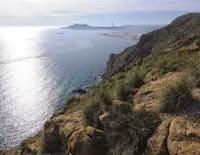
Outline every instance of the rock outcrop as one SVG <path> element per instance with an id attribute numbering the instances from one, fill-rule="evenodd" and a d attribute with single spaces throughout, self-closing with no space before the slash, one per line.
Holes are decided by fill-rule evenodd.
<path id="1" fill-rule="evenodd" d="M 178 116 L 176 117 L 170 118 L 166 120 L 159 126 L 154 134 L 148 141 L 147 150 L 146 149 L 146 154 L 151 155 L 199 155 L 200 153 L 200 122 L 196 122 L 193 120 L 189 120 L 191 119 L 182 116 Z"/>
<path id="2" fill-rule="evenodd" d="M 43 134 L 41 136 L 43 140 L 42 147 L 34 153 L 32 154 L 51 154 L 55 155 L 59 154 L 62 155 L 66 154 L 81 155 L 99 155 L 104 154 L 107 149 L 106 137 L 103 131 L 94 128 L 89 126 L 85 127 L 83 125 L 82 116 L 82 112 L 75 112 L 73 113 L 68 113 L 63 115 L 59 115 L 50 120 L 45 124 Z"/>
<path id="3" fill-rule="evenodd" d="M 106 154 L 108 148 L 107 147 L 106 135 L 105 135 L 103 131 L 95 129 L 95 128 L 87 126 L 86 129 L 81 129 L 73 133 L 70 137 L 68 141 L 68 148 L 70 153 L 74 155 L 99 155 Z"/>
<path id="4" fill-rule="evenodd" d="M 137 92 L 133 97 L 134 109 L 138 111 L 143 110 L 154 112 L 160 112 L 162 107 L 161 99 L 160 99 L 164 90 L 170 85 L 173 85 L 179 79 L 183 76 L 183 73 L 177 72 L 173 72 L 175 73 L 169 73 L 165 75 L 161 78 L 159 78 L 156 80 L 151 81 L 143 85 Z"/>

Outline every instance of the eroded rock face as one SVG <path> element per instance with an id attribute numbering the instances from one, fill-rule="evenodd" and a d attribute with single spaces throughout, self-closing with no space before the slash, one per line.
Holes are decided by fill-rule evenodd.
<path id="1" fill-rule="evenodd" d="M 44 139 L 43 146 L 43 152 L 46 153 L 63 153 L 67 154 L 69 153 L 69 149 L 68 142 L 71 136 L 77 131 L 83 129 L 82 120 L 82 112 L 78 111 L 77 112 L 71 113 L 67 113 L 54 117 L 49 121 L 45 124 L 44 130 L 43 141 Z"/>
<path id="2" fill-rule="evenodd" d="M 154 134 L 148 141 L 146 152 L 147 155 L 149 154 L 150 155 L 169 155 L 168 149 L 167 146 L 167 140 L 169 133 L 169 127 L 171 122 L 170 118 L 169 120 L 167 120 L 161 123 L 161 124 L 156 130 Z"/>
<path id="3" fill-rule="evenodd" d="M 90 127 L 84 127 L 82 121 L 82 113 L 80 110 L 79 112 L 67 113 L 68 114 L 59 115 L 51 120 L 51 121 L 46 123 L 45 125 L 44 132 L 44 138 L 43 152 L 46 153 L 56 154 L 71 155 L 97 155 L 106 154 L 107 148 L 106 137 L 103 131 L 95 129 L 96 128 Z"/>
<path id="4" fill-rule="evenodd" d="M 188 154 L 195 155 L 199 155 L 200 153 L 200 123 L 198 119 L 198 122 L 197 122 L 190 120 L 187 119 L 183 117 L 177 117 L 171 121 L 171 124 L 169 128 L 169 134 L 167 144 L 169 152 L 172 155 L 190 155 Z"/>
<path id="5" fill-rule="evenodd" d="M 73 154 L 74 155 L 99 155 L 106 154 L 107 152 L 107 146 L 106 137 L 103 131 L 98 130 L 92 127 L 89 127 L 89 126 L 85 129 L 81 129 L 75 132 L 70 136 L 68 144 L 69 146 L 69 153 Z"/>
<path id="6" fill-rule="evenodd" d="M 145 83 L 133 97 L 134 109 L 134 110 L 141 111 L 139 110 L 144 110 L 154 112 L 160 112 L 162 105 L 160 98 L 162 95 L 163 90 L 165 90 L 170 84 L 174 84 L 182 75 L 183 74 L 179 72 L 175 72 L 173 73 L 169 73 L 162 77 L 154 81 L 151 81 L 146 84 Z"/>
<path id="7" fill-rule="evenodd" d="M 197 121 L 191 120 L 188 118 L 182 116 L 178 116 L 178 117 L 171 118 L 163 122 L 157 129 L 154 135 L 148 140 L 148 144 L 146 152 L 146 154 L 157 155 L 169 154 L 170 155 L 199 155 L 200 153 L 200 124 L 199 120 Z"/>
<path id="8" fill-rule="evenodd" d="M 89 126 L 87 127 L 86 127 L 85 131 L 88 136 L 89 136 L 92 141 L 92 142 L 95 147 L 101 149 L 99 151 L 102 152 L 103 151 L 100 151 L 101 150 L 107 150 L 108 145 L 107 147 L 107 145 L 106 136 L 104 132 L 102 131 Z"/>
<path id="9" fill-rule="evenodd" d="M 37 136 L 32 138 L 33 139 L 27 140 L 29 141 L 22 142 L 21 147 L 21 155 L 27 154 L 28 155 L 33 155 L 37 154 L 37 155 L 41 154 L 42 150 L 42 144 L 43 140 L 41 135 L 40 134 L 38 135 Z"/>
<path id="10" fill-rule="evenodd" d="M 92 141 L 88 135 L 86 133 L 84 129 L 81 129 L 77 131 L 72 134 L 69 139 L 68 144 L 69 153 L 73 154 L 74 155 L 86 155 L 88 152 L 88 155 L 92 155 L 94 152 L 94 150 L 92 146 Z"/>

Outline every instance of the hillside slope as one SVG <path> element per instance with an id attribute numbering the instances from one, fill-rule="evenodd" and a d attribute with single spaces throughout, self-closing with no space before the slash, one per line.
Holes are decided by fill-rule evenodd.
<path id="1" fill-rule="evenodd" d="M 182 46 L 186 46 L 190 44 L 199 40 L 200 34 L 200 13 L 189 13 L 175 19 L 172 23 L 165 27 L 151 32 L 147 34 L 142 35 L 141 39 L 140 40 L 135 46 L 129 47 L 119 54 L 112 54 L 109 59 L 109 61 L 107 65 L 107 70 L 104 76 L 108 78 L 121 70 L 128 65 L 136 58 L 145 56 L 151 53 L 162 51 L 166 50 L 179 48 Z"/>
<path id="2" fill-rule="evenodd" d="M 200 153 L 200 60 L 200 39 L 199 37 L 200 29 L 198 28 L 200 19 L 199 14 L 188 14 L 178 18 L 170 25 L 160 30 L 155 31 L 143 36 L 137 45 L 126 50 L 134 48 L 137 52 L 141 51 L 142 59 L 133 65 L 129 65 L 135 56 L 130 58 L 129 63 L 125 61 L 121 67 L 129 66 L 124 69 L 99 85 L 89 89 L 87 93 L 79 97 L 72 97 L 66 104 L 65 108 L 56 114 L 49 120 L 45 124 L 43 130 L 35 136 L 29 138 L 21 143 L 18 147 L 5 151 L 0 151 L 0 155 L 199 155 Z M 116 56 L 116 59 L 126 60 L 131 52 L 124 52 L 120 55 L 126 55 L 127 58 Z M 165 31 L 171 32 L 170 37 Z"/>

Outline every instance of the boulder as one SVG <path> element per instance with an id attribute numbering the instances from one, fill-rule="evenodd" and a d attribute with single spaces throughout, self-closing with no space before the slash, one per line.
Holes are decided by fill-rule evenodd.
<path id="1" fill-rule="evenodd" d="M 107 112 L 99 116 L 99 121 L 100 119 L 101 124 L 105 125 L 104 126 L 109 124 L 110 118 L 110 113 Z"/>
<path id="2" fill-rule="evenodd" d="M 200 124 L 199 120 L 193 120 L 183 116 L 176 116 L 178 117 L 171 118 L 167 120 L 166 120 L 158 127 L 156 131 L 153 135 L 148 141 L 147 145 L 146 154 L 151 155 L 199 155 L 200 153 Z"/>
<path id="3" fill-rule="evenodd" d="M 169 128 L 171 121 L 170 119 L 163 121 L 160 125 L 156 130 L 154 134 L 148 141 L 146 150 L 146 154 L 149 155 L 169 155 L 167 145 L 167 140 L 169 133 Z"/>
<path id="4" fill-rule="evenodd" d="M 73 133 L 70 137 L 68 143 L 69 149 L 69 153 L 71 153 L 73 155 L 102 155 L 102 154 L 106 155 L 107 151 L 107 147 L 106 138 L 105 134 L 101 131 L 89 126 L 85 128 L 87 129 L 81 129 Z"/>
<path id="5" fill-rule="evenodd" d="M 78 112 L 67 113 L 61 114 L 63 115 L 58 115 L 57 117 L 53 117 L 50 121 L 45 124 L 44 131 L 44 144 L 43 146 L 46 153 L 51 153 L 66 152 L 64 153 L 68 154 L 68 142 L 71 135 L 75 132 L 81 129 L 83 129 L 82 120 L 82 112 L 80 111 L 76 111 Z"/>
<path id="6" fill-rule="evenodd" d="M 102 152 L 106 152 L 107 148 L 108 147 L 105 133 L 102 131 L 89 126 L 85 129 L 86 134 L 90 137 L 94 146 L 98 151 Z"/>
<path id="7" fill-rule="evenodd" d="M 172 72 L 174 73 L 169 73 L 158 79 L 154 81 L 151 81 L 143 85 L 133 97 L 134 109 L 134 110 L 139 111 L 144 110 L 152 112 L 160 112 L 162 106 L 161 99 L 161 98 L 163 91 L 164 90 L 171 84 L 173 84 L 181 77 L 183 73 L 179 72 Z"/>
<path id="8" fill-rule="evenodd" d="M 42 138 L 41 133 L 40 133 L 34 137 L 30 138 L 27 140 L 21 143 L 21 155 L 37 155 L 41 154 L 43 147 L 42 149 L 43 144 L 42 146 L 43 141 Z"/>
<path id="9" fill-rule="evenodd" d="M 195 121 L 193 120 L 189 120 L 183 117 L 177 117 L 171 121 L 171 124 L 169 128 L 169 134 L 167 144 L 170 155 L 199 155 L 200 153 L 200 124 L 199 120 Z"/>
<path id="10" fill-rule="evenodd" d="M 66 113 L 55 117 L 45 124 L 43 139 L 44 140 L 43 151 L 45 153 L 69 155 L 97 155 L 106 154 L 107 148 L 106 137 L 103 131 L 95 129 L 96 128 L 90 127 L 86 127 L 86 129 L 83 125 L 82 118 L 82 112 L 80 111 L 76 111 L 78 112 Z"/>
<path id="11" fill-rule="evenodd" d="M 92 146 L 92 141 L 89 136 L 88 137 L 84 129 L 81 129 L 77 131 L 72 134 L 69 139 L 68 144 L 68 149 L 69 153 L 71 153 L 73 155 L 92 155 L 94 154 L 94 150 Z"/>

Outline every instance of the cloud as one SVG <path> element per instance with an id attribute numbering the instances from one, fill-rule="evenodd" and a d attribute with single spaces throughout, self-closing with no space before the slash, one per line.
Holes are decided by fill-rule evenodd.
<path id="1" fill-rule="evenodd" d="M 34 14 L 46 15 L 50 14 L 55 10 L 60 11 L 61 14 L 69 12 L 69 13 L 73 12 L 82 13 L 88 14 L 86 13 L 116 12 L 140 11 L 158 11 L 162 10 L 166 11 L 167 10 L 186 11 L 199 10 L 200 8 L 200 2 L 197 0 L 153 0 L 149 1 L 145 0 L 93 0 L 5 0 L 0 0 L 0 15 L 4 15 L 27 16 L 36 15 Z"/>
<path id="2" fill-rule="evenodd" d="M 0 0 L 0 17 L 9 17 L 24 18 L 49 17 L 70 18 L 75 17 L 92 16 L 95 14 L 105 14 L 103 15 L 110 14 L 124 13 L 133 12 L 139 12 L 174 11 L 183 11 L 187 12 L 198 11 L 200 8 L 200 1 L 198 0 L 141 0 Z"/>

